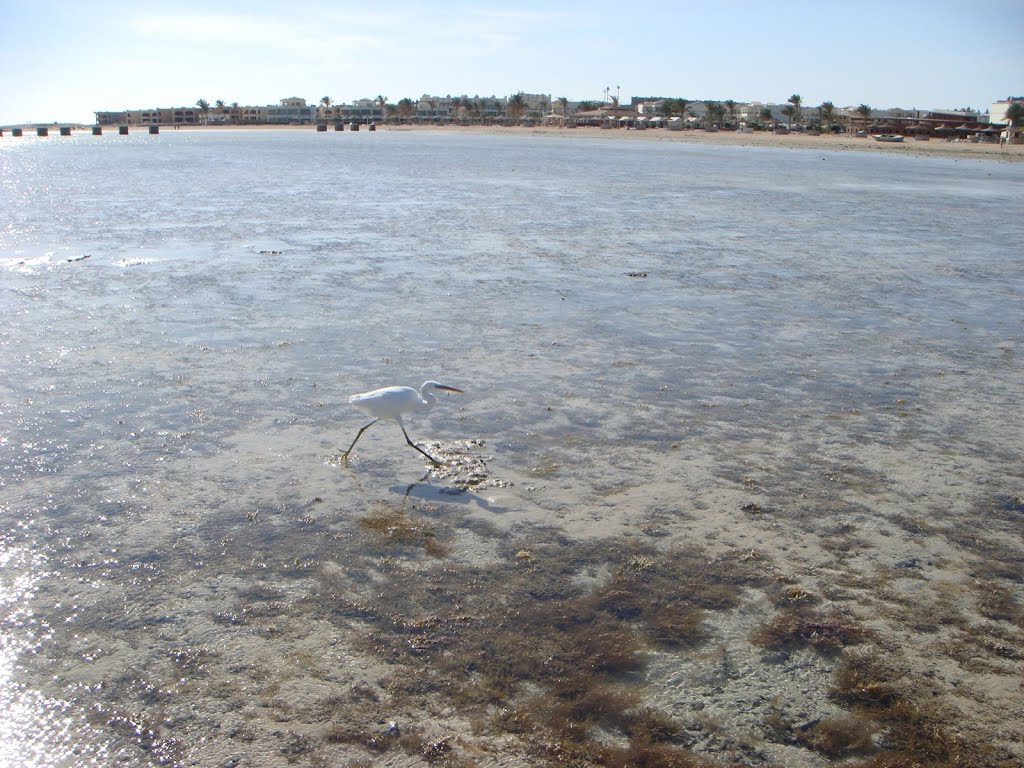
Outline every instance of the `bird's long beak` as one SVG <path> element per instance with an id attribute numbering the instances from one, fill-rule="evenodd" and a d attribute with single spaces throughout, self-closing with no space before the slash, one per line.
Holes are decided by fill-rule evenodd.
<path id="1" fill-rule="evenodd" d="M 445 385 L 437 385 L 437 389 L 449 391 L 454 392 L 460 394 L 466 394 L 463 390 L 453 387 Z"/>

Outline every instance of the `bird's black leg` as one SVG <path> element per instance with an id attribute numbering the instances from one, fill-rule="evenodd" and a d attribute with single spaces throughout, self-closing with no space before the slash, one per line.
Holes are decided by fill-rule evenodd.
<path id="1" fill-rule="evenodd" d="M 441 462 L 436 459 L 413 443 L 409 437 L 403 425 L 400 422 L 400 426 L 405 436 L 408 444 L 425 456 L 436 466 L 441 465 Z"/>
<path id="2" fill-rule="evenodd" d="M 361 428 L 347 450 L 344 451 L 341 455 L 341 460 L 347 461 L 349 454 L 364 431 L 374 424 L 379 419 L 374 419 L 369 423 Z"/>

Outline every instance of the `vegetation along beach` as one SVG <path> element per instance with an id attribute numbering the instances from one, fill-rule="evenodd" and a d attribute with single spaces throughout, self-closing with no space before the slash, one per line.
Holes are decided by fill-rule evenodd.
<path id="1" fill-rule="evenodd" d="M 1024 762 L 1018 712 L 1024 711 L 1024 437 L 1022 419 L 1024 182 L 1020 145 L 728 131 L 378 125 L 375 131 L 209 127 L 0 139 L 0 356 L 0 764 L 14 766 L 663 766 L 1009 768 Z M 377 411 L 348 403 L 352 394 L 434 380 L 437 405 L 402 417 L 416 451 L 388 418 L 353 439 Z"/>

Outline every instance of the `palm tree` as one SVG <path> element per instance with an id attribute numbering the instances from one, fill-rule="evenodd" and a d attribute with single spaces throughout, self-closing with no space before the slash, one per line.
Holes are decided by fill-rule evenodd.
<path id="1" fill-rule="evenodd" d="M 383 116 L 385 112 L 385 107 L 387 103 L 387 96 L 379 95 L 373 100 L 380 108 Z"/>
<path id="2" fill-rule="evenodd" d="M 823 129 L 830 130 L 830 127 L 835 119 L 835 108 L 833 103 L 829 101 L 824 101 L 818 108 L 819 120 Z"/>
<path id="3" fill-rule="evenodd" d="M 795 93 L 785 100 L 797 107 L 797 116 L 798 118 L 802 116 L 804 109 L 804 99 L 799 93 Z"/>
<path id="4" fill-rule="evenodd" d="M 861 104 L 854 110 L 862 119 L 864 123 L 864 127 L 866 128 L 872 113 L 871 107 L 866 104 Z"/>
<path id="5" fill-rule="evenodd" d="M 562 112 L 563 117 L 567 117 L 568 100 L 565 96 L 557 98 L 557 102 Z"/>
<path id="6" fill-rule="evenodd" d="M 411 99 L 407 98 L 403 98 L 398 102 L 397 109 L 400 118 L 407 118 L 411 117 L 414 111 L 414 105 Z"/>
<path id="7" fill-rule="evenodd" d="M 689 106 L 691 102 L 687 99 L 683 98 L 679 98 L 675 100 L 676 109 L 684 121 L 689 111 Z"/>
<path id="8" fill-rule="evenodd" d="M 527 106 L 524 96 L 522 92 L 518 92 L 509 98 L 506 110 L 507 116 L 513 120 L 518 121 L 526 110 Z"/>
<path id="9" fill-rule="evenodd" d="M 731 99 L 728 99 L 723 102 L 725 109 L 726 109 L 730 119 L 734 124 L 737 116 L 737 102 Z"/>
<path id="10" fill-rule="evenodd" d="M 719 127 L 726 113 L 726 108 L 722 103 L 715 101 L 705 101 L 706 113 L 706 128 Z"/>
<path id="11" fill-rule="evenodd" d="M 790 122 L 790 126 L 792 129 L 794 120 L 799 121 L 803 115 L 803 110 L 801 104 L 803 101 L 799 93 L 795 93 L 786 99 L 786 103 L 780 111 Z"/>
<path id="12" fill-rule="evenodd" d="M 202 120 L 204 124 L 207 122 L 208 114 L 210 107 L 209 102 L 201 98 L 197 100 L 196 105 L 202 114 Z"/>
<path id="13" fill-rule="evenodd" d="M 1017 135 L 1017 127 L 1024 122 L 1024 103 L 1020 102 L 1013 102 L 1007 108 L 1004 114 L 1004 118 L 1007 122 L 1007 138 L 1010 143 L 1019 143 L 1020 139 Z"/>
<path id="14" fill-rule="evenodd" d="M 328 96 L 325 96 L 320 99 L 319 103 L 323 110 L 318 110 L 318 113 L 323 115 L 325 119 L 331 114 L 331 107 L 333 102 L 332 98 Z"/>

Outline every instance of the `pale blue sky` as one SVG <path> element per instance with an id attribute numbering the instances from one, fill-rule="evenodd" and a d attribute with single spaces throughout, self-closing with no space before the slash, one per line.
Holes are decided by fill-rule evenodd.
<path id="1" fill-rule="evenodd" d="M 0 123 L 93 120 L 93 111 L 192 105 L 200 98 L 260 106 L 291 96 L 347 102 L 360 97 L 418 98 L 421 94 L 502 96 L 521 91 L 600 101 L 605 86 L 620 87 L 623 102 L 634 94 L 779 103 L 798 92 L 809 107 L 828 99 L 838 106 L 866 103 L 875 108 L 987 108 L 991 101 L 1024 94 L 1024 2 L 1020 0 L 814 0 L 738 0 L 689 2 L 576 0 L 516 0 L 353 2 L 346 0 L 180 0 L 173 2 L 142 0 L 0 0 Z"/>

